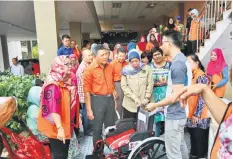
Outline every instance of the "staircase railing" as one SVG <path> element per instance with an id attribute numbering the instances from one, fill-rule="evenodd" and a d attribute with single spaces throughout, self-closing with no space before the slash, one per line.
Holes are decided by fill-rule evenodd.
<path id="1" fill-rule="evenodd" d="M 205 39 L 209 39 L 210 37 L 210 31 L 212 31 L 216 29 L 216 24 L 217 22 L 222 20 L 223 18 L 223 12 L 228 10 L 231 9 L 231 1 L 225 0 L 207 0 L 204 5 L 200 12 L 199 10 L 199 15 L 198 19 L 199 23 L 197 29 L 197 40 L 196 44 L 197 49 L 196 53 L 199 53 L 200 51 L 200 46 L 204 46 L 205 44 Z"/>

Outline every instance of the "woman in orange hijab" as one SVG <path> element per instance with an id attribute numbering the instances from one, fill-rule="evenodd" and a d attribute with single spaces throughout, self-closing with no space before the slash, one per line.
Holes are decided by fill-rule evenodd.
<path id="1" fill-rule="evenodd" d="M 72 135 L 73 130 L 75 126 L 77 127 L 79 123 L 79 109 L 78 105 L 79 103 L 77 93 L 77 87 L 74 82 L 73 75 L 72 64 L 69 56 L 57 56 L 52 64 L 50 71 L 46 80 L 42 91 L 42 95 L 40 111 L 38 118 L 38 130 L 48 137 L 50 142 L 51 148 L 52 153 L 54 158 L 59 159 L 63 159 L 67 158 L 68 154 L 70 139 Z M 75 122 L 75 116 L 78 115 L 77 120 Z"/>

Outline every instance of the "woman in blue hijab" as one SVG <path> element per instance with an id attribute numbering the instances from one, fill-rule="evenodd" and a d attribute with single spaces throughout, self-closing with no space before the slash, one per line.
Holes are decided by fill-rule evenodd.
<path id="1" fill-rule="evenodd" d="M 40 133 L 37 128 L 37 124 L 39 111 L 40 107 L 40 99 L 42 88 L 43 87 L 38 86 L 34 86 L 29 90 L 28 97 L 28 102 L 30 105 L 27 111 L 27 117 L 26 119 L 27 125 L 32 132 L 37 138 L 37 139 L 41 141 L 45 141 L 48 139 Z"/>

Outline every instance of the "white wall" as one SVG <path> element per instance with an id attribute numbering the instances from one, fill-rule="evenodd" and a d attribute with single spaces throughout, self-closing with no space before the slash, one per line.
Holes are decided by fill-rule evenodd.
<path id="1" fill-rule="evenodd" d="M 20 41 L 8 41 L 8 51 L 9 57 L 10 67 L 12 64 L 12 58 L 13 58 L 17 56 L 18 56 L 18 59 L 22 59 L 21 45 Z"/>
<path id="2" fill-rule="evenodd" d="M 59 35 L 60 39 L 64 34 L 66 34 L 70 36 L 70 32 L 67 28 L 67 30 L 59 30 Z"/>
<path id="3" fill-rule="evenodd" d="M 4 68 L 3 55 L 1 43 L 1 38 L 0 40 L 0 71 L 4 71 Z"/>

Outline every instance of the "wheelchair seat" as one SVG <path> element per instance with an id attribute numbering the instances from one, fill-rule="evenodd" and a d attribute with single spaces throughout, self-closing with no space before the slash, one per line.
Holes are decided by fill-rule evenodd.
<path id="1" fill-rule="evenodd" d="M 136 127 L 136 120 L 132 118 L 127 118 L 125 119 L 121 119 L 117 120 L 114 127 L 106 128 L 107 132 L 106 133 L 106 138 L 108 138 L 112 136 L 120 134 L 130 129 L 134 129 L 135 131 Z"/>

